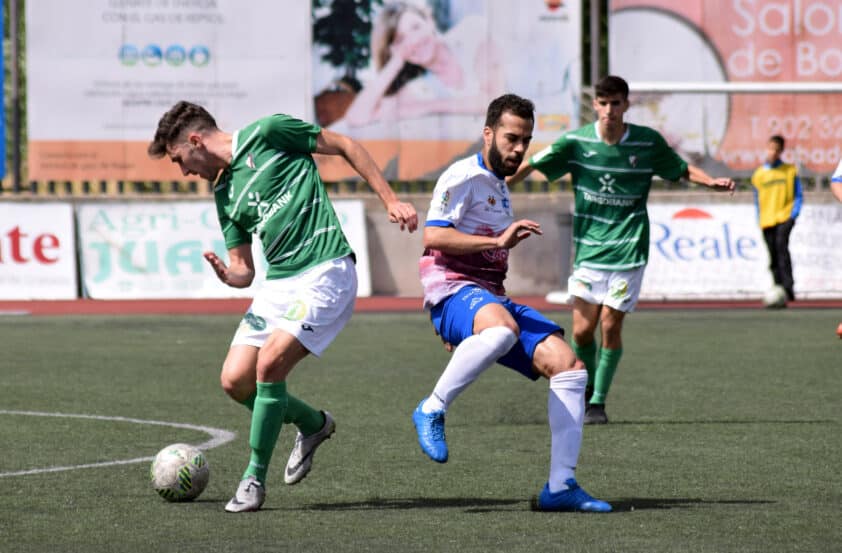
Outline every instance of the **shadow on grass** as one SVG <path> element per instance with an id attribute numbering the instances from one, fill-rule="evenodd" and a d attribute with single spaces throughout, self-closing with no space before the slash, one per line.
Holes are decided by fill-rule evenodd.
<path id="1" fill-rule="evenodd" d="M 363 501 L 349 502 L 321 503 L 306 505 L 307 509 L 322 511 L 341 511 L 390 509 L 395 510 L 426 509 L 459 508 L 472 512 L 476 510 L 488 511 L 503 510 L 511 510 L 500 508 L 524 503 L 525 499 L 498 499 L 476 498 L 375 498 Z"/>
<path id="2" fill-rule="evenodd" d="M 400 510 L 457 508 L 469 513 L 479 513 L 501 511 L 518 511 L 523 509 L 510 507 L 527 503 L 529 510 L 537 511 L 534 497 L 531 502 L 523 499 L 450 498 L 381 498 L 352 502 L 320 503 L 305 505 L 306 509 L 319 511 Z M 663 510 L 695 508 L 701 506 L 734 505 L 746 506 L 772 504 L 776 502 L 767 500 L 708 500 L 697 498 L 622 498 L 609 500 L 615 513 L 630 512 L 638 510 Z"/>
<path id="3" fill-rule="evenodd" d="M 735 424 L 742 425 L 759 424 L 763 425 L 782 424 L 834 424 L 838 421 L 828 419 L 808 420 L 779 420 L 745 419 L 736 419 L 734 420 L 638 420 L 622 420 L 618 421 L 612 420 L 608 426 L 621 425 L 698 425 L 702 424 L 725 425 Z M 589 429 L 598 425 L 589 425 Z"/>
<path id="4" fill-rule="evenodd" d="M 693 508 L 699 506 L 734 505 L 748 506 L 749 505 L 762 505 L 775 503 L 774 501 L 764 500 L 708 500 L 697 498 L 621 498 L 609 500 L 615 512 L 629 512 L 637 510 L 659 510 L 682 509 Z"/>

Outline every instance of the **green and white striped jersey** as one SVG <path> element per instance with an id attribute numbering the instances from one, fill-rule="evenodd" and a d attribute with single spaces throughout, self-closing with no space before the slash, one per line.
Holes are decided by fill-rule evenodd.
<path id="1" fill-rule="evenodd" d="M 315 150 L 320 127 L 282 114 L 263 118 L 235 132 L 232 145 L 233 159 L 218 179 L 214 189 L 217 212 L 227 248 L 252 242 L 252 234 L 258 234 L 268 264 L 267 279 L 284 278 L 298 274 L 320 263 L 353 253 L 341 227 L 311 155 Z"/>
<path id="2" fill-rule="evenodd" d="M 575 246 L 574 268 L 582 267 L 612 271 L 624 271 L 645 265 L 648 259 L 649 245 L 649 223 L 646 205 L 653 175 L 676 181 L 687 171 L 688 165 L 666 143 L 662 136 L 651 128 L 630 124 L 621 140 L 613 146 L 603 142 L 596 123 L 565 133 L 554 143 L 531 157 L 530 164 L 552 181 L 571 172 L 575 196 L 573 235 Z"/>

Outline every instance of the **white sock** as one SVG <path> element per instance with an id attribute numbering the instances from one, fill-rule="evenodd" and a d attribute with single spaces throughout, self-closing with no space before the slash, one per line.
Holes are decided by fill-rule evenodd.
<path id="1" fill-rule="evenodd" d="M 488 328 L 464 340 L 456 347 L 450 360 L 440 377 L 432 393 L 422 407 L 422 412 L 429 413 L 435 411 L 446 410 L 453 400 L 486 369 L 511 349 L 518 340 L 517 335 L 509 328 L 502 326 Z"/>
<path id="2" fill-rule="evenodd" d="M 582 440 L 584 415 L 584 394 L 588 376 L 586 369 L 562 372 L 552 377 L 549 384 L 548 405 L 548 414 L 551 433 L 551 448 L 549 482 L 549 492 L 557 492 L 568 488 L 564 481 L 574 477 Z"/>

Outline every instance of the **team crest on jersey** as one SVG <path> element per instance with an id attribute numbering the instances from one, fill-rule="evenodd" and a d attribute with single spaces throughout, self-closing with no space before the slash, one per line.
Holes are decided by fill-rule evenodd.
<path id="1" fill-rule="evenodd" d="M 489 195 L 487 199 L 488 204 L 492 206 L 492 207 L 496 205 L 497 201 L 497 200 L 493 195 Z"/>
<path id="2" fill-rule="evenodd" d="M 629 159 L 629 163 L 631 167 L 636 168 L 637 166 L 638 159 L 636 155 L 630 155 L 628 159 Z"/>
<path id="3" fill-rule="evenodd" d="M 256 165 L 255 163 L 253 154 L 249 153 L 247 157 L 246 164 L 250 169 L 256 169 Z"/>

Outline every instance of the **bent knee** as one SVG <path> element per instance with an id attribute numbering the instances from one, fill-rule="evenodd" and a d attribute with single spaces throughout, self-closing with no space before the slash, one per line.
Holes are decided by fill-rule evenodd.
<path id="1" fill-rule="evenodd" d="M 248 379 L 241 373 L 223 368 L 220 378 L 220 384 L 224 392 L 230 397 L 236 401 L 243 401 L 249 398 L 256 390 L 256 381 L 254 378 Z"/>

